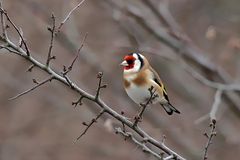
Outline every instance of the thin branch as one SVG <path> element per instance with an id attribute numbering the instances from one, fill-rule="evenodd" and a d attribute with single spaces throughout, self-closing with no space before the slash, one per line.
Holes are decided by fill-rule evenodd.
<path id="1" fill-rule="evenodd" d="M 240 91 L 240 84 L 225 84 L 217 82 L 216 82 L 209 80 L 195 70 L 190 66 L 183 60 L 180 57 L 181 61 L 180 63 L 183 68 L 196 79 L 205 85 L 215 89 L 229 91 Z"/>
<path id="2" fill-rule="evenodd" d="M 95 99 L 99 99 L 100 91 L 102 88 L 106 88 L 108 86 L 106 84 L 102 85 L 103 72 L 99 72 L 97 76 L 97 77 L 99 80 L 97 89 Z"/>
<path id="3" fill-rule="evenodd" d="M 136 117 L 134 118 L 135 120 L 133 126 L 137 126 L 137 125 L 141 120 L 144 112 L 147 106 L 152 103 L 152 101 L 158 96 L 155 94 L 156 90 L 154 90 L 153 86 L 152 86 L 148 89 L 150 93 L 150 97 L 148 99 L 145 103 L 146 104 L 140 104 L 141 108 L 142 107 L 140 111 Z"/>
<path id="4" fill-rule="evenodd" d="M 84 37 L 78 50 L 76 55 L 70 65 L 70 66 L 67 67 L 67 69 L 64 65 L 63 74 L 63 75 L 67 75 L 72 69 L 75 62 L 79 56 L 80 54 L 80 52 L 83 47 L 85 42 L 88 35 L 88 33 L 86 33 Z"/>
<path id="5" fill-rule="evenodd" d="M 146 146 L 144 141 L 142 142 L 141 142 L 135 138 L 131 132 L 127 132 L 123 131 L 120 127 L 116 128 L 115 127 L 116 133 L 116 134 L 120 134 L 125 137 L 125 140 L 129 139 L 136 144 L 136 145 L 141 147 L 143 152 L 147 153 L 151 155 L 160 160 L 162 160 L 162 157 L 157 153 L 152 150 L 148 147 Z"/>
<path id="6" fill-rule="evenodd" d="M 48 28 L 49 32 L 50 30 L 51 36 L 50 43 L 48 53 L 47 61 L 46 62 L 46 66 L 49 67 L 49 64 L 52 59 L 55 59 L 55 56 L 51 56 L 53 45 L 55 32 L 55 28 L 56 26 L 55 21 L 55 17 L 53 13 L 52 14 L 51 18 L 52 20 L 52 28 Z"/>
<path id="7" fill-rule="evenodd" d="M 83 104 L 82 101 L 85 97 L 81 95 L 79 99 L 76 101 L 72 102 L 72 106 L 73 104 L 75 109 L 78 104 L 81 105 Z"/>
<path id="8" fill-rule="evenodd" d="M 1 10 L 0 17 L 1 15 L 1 20 L 2 34 L 4 39 L 7 39 L 7 35 L 6 26 L 5 22 L 4 15 L 3 11 L 2 12 Z M 2 7 L 3 8 L 2 0 L 0 0 L 0 8 L 3 10 Z"/>
<path id="9" fill-rule="evenodd" d="M 216 113 L 220 105 L 221 101 L 221 99 L 223 91 L 221 90 L 217 90 L 214 98 L 214 102 L 212 106 L 212 108 L 209 115 L 210 115 L 211 122 L 212 121 L 216 121 Z"/>
<path id="10" fill-rule="evenodd" d="M 79 140 L 82 136 L 86 134 L 88 130 L 93 124 L 97 122 L 97 121 L 105 112 L 104 108 L 96 117 L 92 119 L 90 123 L 88 124 L 84 122 L 83 121 L 83 125 L 87 126 L 86 127 L 84 131 L 82 132 L 80 136 L 78 136 L 76 140 Z"/>
<path id="11" fill-rule="evenodd" d="M 2 8 L 0 8 L 0 12 L 2 12 L 6 17 L 9 22 L 14 28 L 22 40 L 22 42 L 26 50 L 27 57 L 28 56 L 30 56 L 30 52 L 26 43 L 26 42 L 23 37 L 20 30 L 19 29 L 15 24 L 10 18 L 7 12 Z M 10 41 L 7 39 L 6 39 L 6 40 Z"/>
<path id="12" fill-rule="evenodd" d="M 51 81 L 51 80 L 55 78 L 52 76 L 50 76 L 50 77 L 46 79 L 41 82 L 38 83 L 38 84 L 31 88 L 15 96 L 11 98 L 8 99 L 10 100 L 14 100 L 32 91 L 36 89 L 46 83 Z"/>
<path id="13" fill-rule="evenodd" d="M 208 158 L 207 156 L 209 148 L 212 143 L 213 137 L 217 136 L 216 135 L 216 130 L 215 132 L 216 128 L 216 120 L 213 119 L 210 124 L 211 125 L 209 125 L 211 129 L 209 134 L 205 133 L 204 135 L 206 136 L 208 140 L 206 144 L 204 149 L 203 160 L 207 160 Z"/>
<path id="14" fill-rule="evenodd" d="M 73 12 L 82 5 L 85 1 L 86 0 L 83 0 L 77 4 L 68 14 L 65 18 L 60 24 L 58 28 L 56 33 L 59 33 L 62 27 L 65 23 L 70 17 Z"/>

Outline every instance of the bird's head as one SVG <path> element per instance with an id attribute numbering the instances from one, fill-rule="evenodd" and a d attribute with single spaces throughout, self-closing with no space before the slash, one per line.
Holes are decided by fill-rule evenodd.
<path id="1" fill-rule="evenodd" d="M 146 58 L 142 55 L 139 53 L 131 53 L 125 56 L 123 62 L 119 65 L 122 65 L 124 68 L 124 73 L 134 73 L 138 72 L 142 69 L 146 62 Z"/>

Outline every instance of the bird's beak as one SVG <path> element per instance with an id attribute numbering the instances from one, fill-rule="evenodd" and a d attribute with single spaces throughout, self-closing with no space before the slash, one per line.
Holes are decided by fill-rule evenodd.
<path id="1" fill-rule="evenodd" d="M 128 64 L 126 60 L 125 60 L 119 65 L 124 66 L 128 66 Z"/>

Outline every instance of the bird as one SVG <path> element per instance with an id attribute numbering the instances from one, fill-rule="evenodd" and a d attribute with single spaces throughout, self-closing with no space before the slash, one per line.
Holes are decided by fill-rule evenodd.
<path id="1" fill-rule="evenodd" d="M 173 115 L 171 114 L 176 113 L 180 114 L 180 111 L 178 110 L 171 104 L 165 87 L 157 72 L 153 69 L 146 58 L 142 54 L 133 52 L 135 53 L 133 53 L 127 54 L 120 65 L 123 66 L 123 81 L 125 90 L 127 94 L 133 101 L 139 105 L 146 103 L 149 100 L 151 96 L 150 88 L 153 88 L 155 92 L 153 93 L 157 95 L 152 101 L 153 104 L 159 103 L 167 113 L 169 115 Z"/>

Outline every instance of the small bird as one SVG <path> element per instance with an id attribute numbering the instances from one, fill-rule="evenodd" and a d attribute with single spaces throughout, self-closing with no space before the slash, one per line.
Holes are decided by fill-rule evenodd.
<path id="1" fill-rule="evenodd" d="M 139 53 L 130 53 L 124 57 L 124 61 L 120 64 L 124 67 L 123 71 L 124 87 L 129 97 L 136 103 L 140 105 L 141 104 L 145 103 L 150 99 L 151 93 L 149 90 L 152 86 L 155 91 L 154 95 L 155 94 L 157 95 L 152 101 L 154 104 L 158 102 L 170 116 L 171 114 L 172 116 L 173 112 L 174 112 L 179 114 L 180 112 L 173 106 L 171 104 L 168 97 L 165 86 L 163 84 L 159 76 L 155 70 L 151 67 L 148 61 L 144 56 Z"/>

